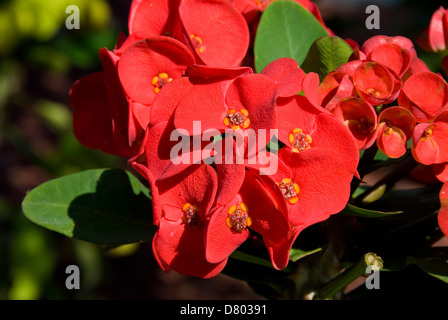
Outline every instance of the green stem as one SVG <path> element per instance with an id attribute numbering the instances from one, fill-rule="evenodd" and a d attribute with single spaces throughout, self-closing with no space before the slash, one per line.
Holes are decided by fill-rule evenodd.
<path id="1" fill-rule="evenodd" d="M 347 269 L 336 277 L 331 280 L 320 289 L 317 294 L 317 299 L 330 299 L 345 288 L 352 282 L 358 278 L 364 275 L 368 266 L 375 266 L 379 271 L 383 266 L 383 262 L 380 257 L 373 253 L 366 253 L 359 261 L 359 262 Z"/>

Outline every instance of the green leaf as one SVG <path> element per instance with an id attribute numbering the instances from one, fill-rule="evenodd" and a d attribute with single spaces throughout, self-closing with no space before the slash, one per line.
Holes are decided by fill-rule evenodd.
<path id="1" fill-rule="evenodd" d="M 399 214 L 403 213 L 403 211 L 391 211 L 387 212 L 368 209 L 363 208 L 359 207 L 349 204 L 348 203 L 344 209 L 343 208 L 343 213 L 354 216 L 372 218 L 384 217 L 387 216 Z"/>
<path id="2" fill-rule="evenodd" d="M 295 262 L 311 254 L 313 254 L 322 250 L 322 248 L 318 248 L 308 251 L 303 250 L 294 248 L 292 248 L 290 254 L 290 258 L 288 259 L 294 262 Z"/>
<path id="3" fill-rule="evenodd" d="M 326 75 L 341 65 L 347 62 L 353 51 L 349 44 L 341 38 L 334 36 L 323 36 L 315 41 L 310 48 L 304 61 L 301 67 L 306 73 L 311 72 L 317 72 L 322 82 Z"/>
<path id="4" fill-rule="evenodd" d="M 142 241 L 151 241 L 155 230 L 152 224 L 152 217 L 151 202 L 148 189 L 134 176 L 129 172 L 118 169 L 95 169 L 65 176 L 47 182 L 37 187 L 27 194 L 22 204 L 22 209 L 26 217 L 38 225 L 76 239 L 102 244 L 124 244 Z"/>
<path id="5" fill-rule="evenodd" d="M 408 264 L 415 263 L 421 270 L 438 279 L 444 281 L 442 282 L 448 283 L 448 247 L 434 247 L 427 250 L 423 255 L 411 257 L 408 257 L 407 262 Z"/>
<path id="6" fill-rule="evenodd" d="M 254 45 L 255 65 L 257 72 L 259 72 L 272 61 L 284 57 L 294 58 L 300 66 L 305 58 L 309 49 L 315 40 L 329 34 L 326 30 L 314 16 L 299 3 L 288 0 L 278 0 L 270 4 L 263 13 L 258 27 Z"/>

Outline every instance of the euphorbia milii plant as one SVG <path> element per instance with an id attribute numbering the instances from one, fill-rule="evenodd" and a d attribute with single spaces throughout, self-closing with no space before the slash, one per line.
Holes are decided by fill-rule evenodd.
<path id="1" fill-rule="evenodd" d="M 361 43 L 335 36 L 325 25 L 316 4 L 307 0 L 285 1 L 211 0 L 133 0 L 130 7 L 127 33 L 121 33 L 114 48 L 98 50 L 102 70 L 75 81 L 70 92 L 74 134 L 83 145 L 125 158 L 133 171 L 99 169 L 54 180 L 30 192 L 22 203 L 25 214 L 41 225 L 69 236 L 106 245 L 116 245 L 138 242 L 151 242 L 154 259 L 163 271 L 201 278 L 211 278 L 223 273 L 247 281 L 254 290 L 268 298 L 328 299 L 342 297 L 347 294 L 343 289 L 366 274 L 369 266 L 381 267 L 384 261 L 371 251 L 384 255 L 388 270 L 403 270 L 409 263 L 445 282 L 448 255 L 435 244 L 448 234 L 448 86 L 444 76 L 429 67 L 414 47 L 412 39 L 401 36 L 376 35 Z M 435 13 L 424 38 L 418 40 L 427 50 L 443 52 L 447 49 L 448 13 L 441 7 Z"/>

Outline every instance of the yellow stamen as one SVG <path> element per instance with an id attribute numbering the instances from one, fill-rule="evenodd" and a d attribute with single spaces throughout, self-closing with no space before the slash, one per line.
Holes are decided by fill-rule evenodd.
<path id="1" fill-rule="evenodd" d="M 191 204 L 189 203 L 185 203 L 182 208 L 182 209 L 184 212 L 188 210 L 190 208 Z"/>
<path id="2" fill-rule="evenodd" d="M 290 133 L 288 137 L 293 152 L 300 152 L 305 150 L 311 148 L 312 138 L 309 134 L 304 133 L 302 129 L 298 128 L 294 128 Z"/>

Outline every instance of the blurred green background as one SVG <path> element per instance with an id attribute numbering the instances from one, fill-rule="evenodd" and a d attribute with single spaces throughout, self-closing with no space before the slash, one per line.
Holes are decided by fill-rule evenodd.
<path id="1" fill-rule="evenodd" d="M 131 0 L 0 0 L 0 267 L 0 300 L 33 299 L 259 299 L 246 284 L 223 275 L 210 280 L 187 278 L 175 273 L 165 274 L 156 265 L 149 244 L 130 245 L 112 249 L 68 238 L 34 225 L 23 216 L 20 205 L 27 191 L 50 179 L 92 168 L 113 167 L 127 168 L 125 160 L 82 147 L 73 136 L 68 94 L 71 85 L 83 76 L 100 70 L 98 49 L 104 47 L 112 49 L 120 31 L 127 32 L 127 18 Z M 376 34 L 403 35 L 415 40 L 416 35 L 428 24 L 432 13 L 441 3 L 410 1 L 342 1 L 316 0 L 328 25 L 341 37 L 349 37 L 361 42 Z M 377 4 L 381 10 L 381 30 L 367 30 L 364 23 L 367 16 L 364 11 L 367 4 Z M 81 290 L 69 290 L 65 288 L 66 267 L 72 264 L 79 266 L 81 273 Z M 67 30 L 64 23 L 69 16 L 65 8 L 70 5 L 78 5 L 80 12 L 80 29 Z"/>

